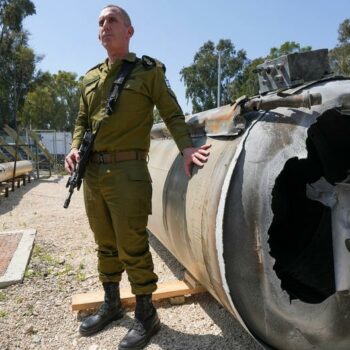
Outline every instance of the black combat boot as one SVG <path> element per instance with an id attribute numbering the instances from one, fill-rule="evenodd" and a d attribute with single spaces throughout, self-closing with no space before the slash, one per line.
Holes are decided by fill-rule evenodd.
<path id="1" fill-rule="evenodd" d="M 135 318 L 133 326 L 122 340 L 119 345 L 119 350 L 138 350 L 144 348 L 147 344 L 153 335 L 159 331 L 160 327 L 160 321 L 157 314 L 156 310 L 152 303 L 152 295 L 136 295 L 136 301 Z"/>
<path id="2" fill-rule="evenodd" d="M 122 310 L 118 283 L 108 282 L 102 284 L 105 292 L 104 302 L 99 308 L 95 314 L 85 319 L 81 324 L 79 330 L 80 334 L 84 336 L 88 336 L 93 334 L 101 330 L 112 321 L 117 320 L 123 317 L 123 310 Z"/>

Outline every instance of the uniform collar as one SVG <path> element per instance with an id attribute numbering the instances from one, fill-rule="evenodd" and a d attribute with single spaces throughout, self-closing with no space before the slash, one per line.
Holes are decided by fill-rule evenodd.
<path id="1" fill-rule="evenodd" d="M 131 52 L 123 59 L 122 60 L 118 59 L 112 64 L 109 63 L 109 59 L 107 57 L 106 60 L 104 62 L 104 66 L 110 69 L 110 68 L 121 65 L 122 62 L 125 61 L 134 62 L 136 59 L 136 54 L 132 52 Z"/>
<path id="2" fill-rule="evenodd" d="M 136 54 L 132 52 L 130 52 L 126 57 L 124 60 L 131 62 L 134 62 L 136 59 Z"/>

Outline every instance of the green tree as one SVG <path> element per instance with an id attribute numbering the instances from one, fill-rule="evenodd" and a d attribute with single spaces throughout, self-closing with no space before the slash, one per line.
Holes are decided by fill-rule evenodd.
<path id="1" fill-rule="evenodd" d="M 339 75 L 343 75 L 350 76 L 350 19 L 346 19 L 339 25 L 338 32 L 338 43 L 336 47 L 330 51 L 329 55 L 331 68 L 334 73 Z"/>
<path id="2" fill-rule="evenodd" d="M 304 52 L 312 50 L 312 47 L 310 46 L 301 47 L 300 44 L 293 41 L 286 41 L 278 48 L 274 47 L 270 49 L 270 52 L 266 59 L 274 59 L 280 56 L 295 53 Z"/>
<path id="3" fill-rule="evenodd" d="M 23 123 L 35 129 L 49 129 L 73 131 L 75 120 L 78 112 L 80 91 L 81 90 L 80 83 L 75 73 L 60 71 L 56 74 L 52 75 L 47 72 L 38 77 L 37 81 L 28 94 L 21 113 L 21 119 Z"/>
<path id="4" fill-rule="evenodd" d="M 230 101 L 230 97 L 228 87 L 241 72 L 246 60 L 246 52 L 242 50 L 237 51 L 233 43 L 228 39 L 221 39 L 216 46 L 211 40 L 205 43 L 194 56 L 194 61 L 190 66 L 182 68 L 180 72 L 181 78 L 184 82 L 186 87 L 186 98 L 191 100 L 194 113 L 213 108 L 217 105 L 218 75 L 218 56 L 220 53 L 221 59 L 221 103 L 226 104 Z"/>
<path id="5" fill-rule="evenodd" d="M 35 65 L 40 58 L 35 55 L 32 49 L 28 48 L 28 33 L 22 29 L 22 23 L 25 17 L 35 14 L 35 5 L 29 0 L 0 0 L 0 126 L 5 122 L 14 126 L 18 111 L 23 105 L 25 96 L 35 76 Z"/>
<path id="6" fill-rule="evenodd" d="M 55 119 L 55 129 L 60 130 L 68 130 L 73 131 L 76 117 L 78 113 L 79 107 L 79 102 L 81 87 L 76 74 L 71 72 L 59 71 L 58 74 L 54 74 L 53 77 L 54 82 L 53 87 L 53 93 L 55 104 L 55 111 L 54 115 Z"/>
<path id="7" fill-rule="evenodd" d="M 232 101 L 243 95 L 252 96 L 258 94 L 259 88 L 257 73 L 255 73 L 255 70 L 258 65 L 264 62 L 265 58 L 258 58 L 253 60 L 246 64 L 242 72 L 233 83 L 229 87 L 230 95 Z"/>

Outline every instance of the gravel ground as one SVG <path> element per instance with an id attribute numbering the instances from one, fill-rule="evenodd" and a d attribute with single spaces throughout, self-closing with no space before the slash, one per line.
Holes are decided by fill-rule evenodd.
<path id="1" fill-rule="evenodd" d="M 23 283 L 0 290 L 0 350 L 25 349 L 109 350 L 117 348 L 119 342 L 132 324 L 133 311 L 130 307 L 122 320 L 114 322 L 101 332 L 91 337 L 85 338 L 78 335 L 79 322 L 85 315 L 72 312 L 70 307 L 72 294 L 97 290 L 101 287 L 96 275 L 96 263 L 95 246 L 84 210 L 82 192 L 75 192 L 68 210 L 62 208 L 67 192 L 65 185 L 67 177 L 55 176 L 48 179 L 35 180 L 9 194 L 8 198 L 0 197 L 0 231 L 34 228 L 37 232 L 34 249 Z M 173 305 L 167 300 L 156 303 L 162 324 L 161 330 L 152 340 L 146 350 L 222 349 L 238 350 L 245 349 L 256 350 L 260 349 L 233 317 L 212 298 L 208 293 L 187 297 L 183 305 Z M 150 241 L 155 266 L 160 282 L 184 277 L 184 269 L 160 243 L 155 237 L 151 236 Z M 121 286 L 128 284 L 125 275 Z"/>

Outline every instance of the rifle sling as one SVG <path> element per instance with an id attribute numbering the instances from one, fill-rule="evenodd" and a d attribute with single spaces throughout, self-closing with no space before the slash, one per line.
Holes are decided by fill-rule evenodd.
<path id="1" fill-rule="evenodd" d="M 110 96 L 107 102 L 106 109 L 106 114 L 110 116 L 113 112 L 117 101 L 121 91 L 122 90 L 127 79 L 133 69 L 136 65 L 139 60 L 140 59 L 136 58 L 135 61 L 132 62 L 124 60 L 120 69 L 113 83 L 111 90 Z"/>

